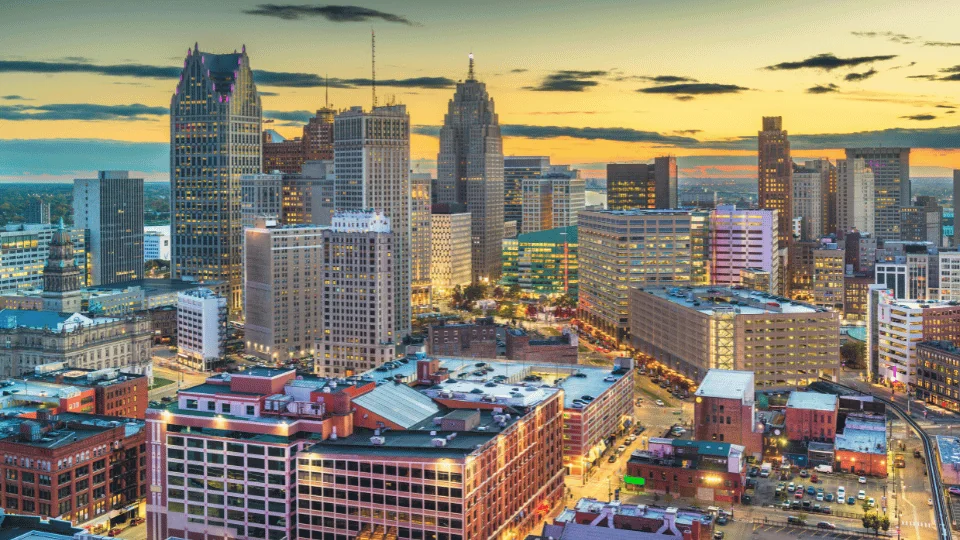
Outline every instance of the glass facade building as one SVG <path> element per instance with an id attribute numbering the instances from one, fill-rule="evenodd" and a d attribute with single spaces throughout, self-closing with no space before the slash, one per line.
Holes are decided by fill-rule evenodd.
<path id="1" fill-rule="evenodd" d="M 516 238 L 503 240 L 503 275 L 501 283 L 505 286 L 519 285 L 524 294 L 553 296 L 566 294 L 576 301 L 578 297 L 579 284 L 578 249 L 578 238 L 577 227 L 569 226 L 520 235 Z"/>

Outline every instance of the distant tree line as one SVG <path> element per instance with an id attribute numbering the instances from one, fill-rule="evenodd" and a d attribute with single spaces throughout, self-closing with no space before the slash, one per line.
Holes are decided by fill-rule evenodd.
<path id="1" fill-rule="evenodd" d="M 53 183 L 46 184 L 24 183 L 0 184 L 0 226 L 10 223 L 24 223 L 30 200 L 37 196 L 51 205 L 51 220 L 54 224 L 62 217 L 67 224 L 73 224 L 72 196 L 73 184 Z M 144 184 L 144 204 L 145 224 L 150 225 L 168 224 L 170 220 L 170 195 L 169 184 L 164 182 L 150 182 Z"/>

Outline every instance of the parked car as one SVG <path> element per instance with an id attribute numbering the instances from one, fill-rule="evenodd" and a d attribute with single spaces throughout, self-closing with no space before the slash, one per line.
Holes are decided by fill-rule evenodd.
<path id="1" fill-rule="evenodd" d="M 752 502 L 752 497 L 749 495 L 743 495 L 741 499 L 742 503 L 745 504 L 751 504 Z"/>
<path id="2" fill-rule="evenodd" d="M 921 453 L 919 449 L 915 449 L 913 452 L 913 456 L 916 458 L 920 458 L 921 457 Z"/>
<path id="3" fill-rule="evenodd" d="M 859 490 L 857 497 L 858 500 L 865 500 L 866 498 L 866 494 L 864 490 Z"/>
<path id="4" fill-rule="evenodd" d="M 716 531 L 715 533 L 714 531 L 713 539 L 716 540 L 723 540 L 726 534 L 722 531 Z"/>
<path id="5" fill-rule="evenodd" d="M 824 501 L 824 494 L 821 492 L 817 492 L 816 495 L 816 500 L 820 502 Z"/>
<path id="6" fill-rule="evenodd" d="M 809 495 L 814 496 L 817 494 L 817 490 L 813 486 L 809 486 L 808 488 L 807 486 L 806 493 Z"/>
<path id="7" fill-rule="evenodd" d="M 719 525 L 724 525 L 728 523 L 728 519 L 726 515 L 724 514 L 720 514 L 716 519 L 716 524 Z"/>
<path id="8" fill-rule="evenodd" d="M 799 476 L 802 478 L 807 478 L 809 477 L 809 473 L 807 469 L 801 469 L 799 473 Z"/>
<path id="9" fill-rule="evenodd" d="M 759 469 L 756 467 L 750 467 L 747 473 L 749 477 L 756 477 L 759 473 Z"/>
<path id="10" fill-rule="evenodd" d="M 608 462 L 611 463 L 613 463 L 617 461 L 617 457 L 615 453 L 608 458 Z"/>
<path id="11" fill-rule="evenodd" d="M 792 493 L 794 492 L 796 487 L 794 483 L 795 482 L 790 482 L 787 486 L 787 492 Z"/>
<path id="12" fill-rule="evenodd" d="M 873 497 L 869 497 L 867 501 L 868 506 L 871 508 L 875 507 L 876 503 L 874 498 Z"/>
<path id="13" fill-rule="evenodd" d="M 794 497 L 797 499 L 802 499 L 803 497 L 803 491 L 801 490 L 796 490 L 794 494 Z"/>
<path id="14" fill-rule="evenodd" d="M 137 517 L 139 518 L 135 518 L 131 521 L 132 525 L 139 525 L 145 523 L 145 518 L 141 517 Z"/>
<path id="15" fill-rule="evenodd" d="M 828 493 L 824 495 L 824 500 L 827 502 L 833 502 L 834 500 L 834 496 L 832 493 Z"/>
<path id="16" fill-rule="evenodd" d="M 858 483 L 862 484 L 866 484 L 867 480 L 866 481 L 866 477 L 862 476 L 861 475 L 858 479 Z"/>
<path id="17" fill-rule="evenodd" d="M 831 523 L 823 521 L 817 523 L 817 528 L 821 529 L 825 529 L 832 530 L 836 529 L 836 525 L 832 523 Z"/>
<path id="18" fill-rule="evenodd" d="M 847 504 L 850 505 L 855 505 L 856 503 L 856 499 L 852 496 L 851 496 L 847 498 Z"/>
<path id="19" fill-rule="evenodd" d="M 812 474 L 810 478 L 811 483 L 818 483 L 819 481 L 818 475 L 816 474 Z"/>
<path id="20" fill-rule="evenodd" d="M 837 489 L 837 498 L 839 502 L 843 502 L 845 498 L 845 490 L 844 486 L 839 486 Z"/>

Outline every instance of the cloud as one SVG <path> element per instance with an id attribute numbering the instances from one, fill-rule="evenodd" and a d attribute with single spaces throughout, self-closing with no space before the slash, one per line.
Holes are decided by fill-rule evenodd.
<path id="1" fill-rule="evenodd" d="M 858 147 L 901 147 L 943 149 L 960 149 L 960 125 L 949 127 L 927 128 L 897 128 L 849 133 L 839 133 L 790 135 L 791 148 L 798 150 L 811 150 L 838 149 Z M 757 147 L 756 136 L 743 136 L 719 141 L 703 141 L 698 143 L 698 147 L 721 150 L 750 150 L 755 152 Z"/>
<path id="2" fill-rule="evenodd" d="M 5 96 L 0 96 L 0 99 L 7 100 L 28 100 L 30 99 L 19 95 L 3 95 Z"/>
<path id="3" fill-rule="evenodd" d="M 183 68 L 172 66 L 156 66 L 137 64 L 100 65 L 87 63 L 64 62 L 24 61 L 0 60 L 0 72 L 61 73 L 86 73 L 112 76 L 177 80 Z M 371 82 L 369 78 L 344 79 L 332 78 L 328 80 L 313 73 L 281 72 L 262 70 L 254 70 L 254 80 L 259 85 L 280 87 L 311 88 L 329 86 L 333 88 L 355 88 L 361 86 L 369 86 Z M 444 77 L 413 77 L 415 78 L 378 80 L 377 84 L 384 87 L 439 89 L 452 88 L 455 84 L 454 80 Z"/>
<path id="4" fill-rule="evenodd" d="M 676 130 L 671 133 L 673 133 L 679 135 L 695 135 L 702 132 L 702 130 L 698 129 L 687 129 L 685 130 Z"/>
<path id="5" fill-rule="evenodd" d="M 265 16 L 286 20 L 301 20 L 313 17 L 321 17 L 332 22 L 363 22 L 375 20 L 381 20 L 387 22 L 398 23 L 412 26 L 417 24 L 399 15 L 383 12 L 377 10 L 356 6 L 348 6 L 326 5 L 321 6 L 282 4 L 260 4 L 255 9 L 243 10 L 245 14 Z"/>
<path id="6" fill-rule="evenodd" d="M 854 72 L 847 74 L 843 79 L 847 81 L 857 82 L 862 81 L 868 79 L 872 77 L 878 73 L 875 69 L 871 69 L 865 72 L 859 73 Z"/>
<path id="7" fill-rule="evenodd" d="M 141 104 L 121 105 L 75 104 L 17 105 L 0 105 L 0 120 L 16 121 L 31 120 L 83 120 L 87 121 L 106 120 L 140 120 L 150 116 L 168 115 L 169 109 L 165 107 L 153 107 Z"/>
<path id="8" fill-rule="evenodd" d="M 697 79 L 682 76 L 670 75 L 661 75 L 657 76 L 644 76 L 626 77 L 622 79 L 627 79 L 627 78 L 651 82 L 655 84 L 671 84 L 691 82 L 697 82 Z"/>
<path id="9" fill-rule="evenodd" d="M 262 96 L 272 97 L 273 96 L 278 96 L 279 94 L 274 92 L 264 91 L 258 91 L 258 93 Z"/>
<path id="10" fill-rule="evenodd" d="M 904 34 L 887 31 L 878 32 L 876 31 L 867 31 L 861 32 L 855 31 L 850 33 L 857 37 L 880 38 L 884 38 L 892 42 L 906 44 L 912 44 L 919 38 L 912 37 Z"/>
<path id="11" fill-rule="evenodd" d="M 831 83 L 826 85 L 816 85 L 812 87 L 806 89 L 805 92 L 811 94 L 819 94 L 832 93 L 839 92 L 840 87 L 835 84 Z"/>
<path id="12" fill-rule="evenodd" d="M 598 114 L 600 111 L 535 111 L 533 112 L 521 113 L 519 114 L 536 115 L 591 115 Z"/>
<path id="13" fill-rule="evenodd" d="M 637 92 L 651 94 L 669 94 L 696 95 L 708 95 L 737 93 L 750 89 L 741 86 L 729 84 L 705 83 L 682 83 L 680 84 L 672 84 L 638 89 Z"/>
<path id="14" fill-rule="evenodd" d="M 824 53 L 800 61 L 788 62 L 783 62 L 763 68 L 770 71 L 785 70 L 814 69 L 820 69 L 828 71 L 839 68 L 851 67 L 881 61 L 889 60 L 897 57 L 897 55 L 881 55 L 844 58 L 838 57 L 830 53 Z"/>
<path id="15" fill-rule="evenodd" d="M 932 41 L 927 41 L 922 45 L 926 46 L 941 47 L 960 47 L 960 42 L 954 42 Z"/>
<path id="16" fill-rule="evenodd" d="M 525 68 L 516 68 L 510 70 L 510 73 L 524 73 L 530 70 L 527 69 Z"/>
<path id="17" fill-rule="evenodd" d="M 952 105 L 940 104 L 939 104 L 935 106 L 936 108 L 951 109 L 955 109 L 956 107 Z"/>
<path id="18" fill-rule="evenodd" d="M 665 135 L 659 133 L 619 127 L 601 128 L 587 127 L 583 128 L 564 126 L 545 126 L 517 124 L 501 125 L 501 132 L 504 136 L 534 139 L 546 139 L 558 137 L 566 137 L 587 140 L 604 140 L 626 142 L 646 142 L 679 145 L 688 145 L 697 143 L 696 138 Z M 437 137 L 441 127 L 427 125 L 415 125 L 412 131 L 417 134 Z"/>
<path id="19" fill-rule="evenodd" d="M 679 95 L 674 97 L 675 100 L 680 101 L 690 101 L 695 99 L 694 96 L 688 95 Z"/>
<path id="20" fill-rule="evenodd" d="M 918 114 L 916 115 L 901 116 L 900 118 L 918 121 L 926 121 L 933 120 L 937 118 L 935 115 L 925 114 Z"/>
<path id="21" fill-rule="evenodd" d="M 539 85 L 534 87 L 524 87 L 524 89 L 538 91 L 551 91 L 582 92 L 599 84 L 595 79 L 605 76 L 609 72 L 600 70 L 588 71 L 562 70 L 557 72 L 547 75 Z"/>
<path id="22" fill-rule="evenodd" d="M 263 116 L 265 118 L 293 122 L 307 123 L 310 119 L 314 117 L 316 113 L 314 112 L 303 110 L 297 110 L 295 111 L 264 111 Z"/>

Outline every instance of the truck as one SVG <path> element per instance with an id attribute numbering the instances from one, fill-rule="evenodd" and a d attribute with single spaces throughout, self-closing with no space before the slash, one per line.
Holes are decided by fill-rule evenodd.
<path id="1" fill-rule="evenodd" d="M 772 465 L 769 463 L 763 463 L 761 466 L 760 473 L 760 477 L 766 478 L 769 477 L 772 469 Z"/>
<path id="2" fill-rule="evenodd" d="M 815 471 L 822 474 L 825 473 L 829 474 L 833 472 L 833 467 L 829 465 L 822 464 L 815 466 Z"/>

